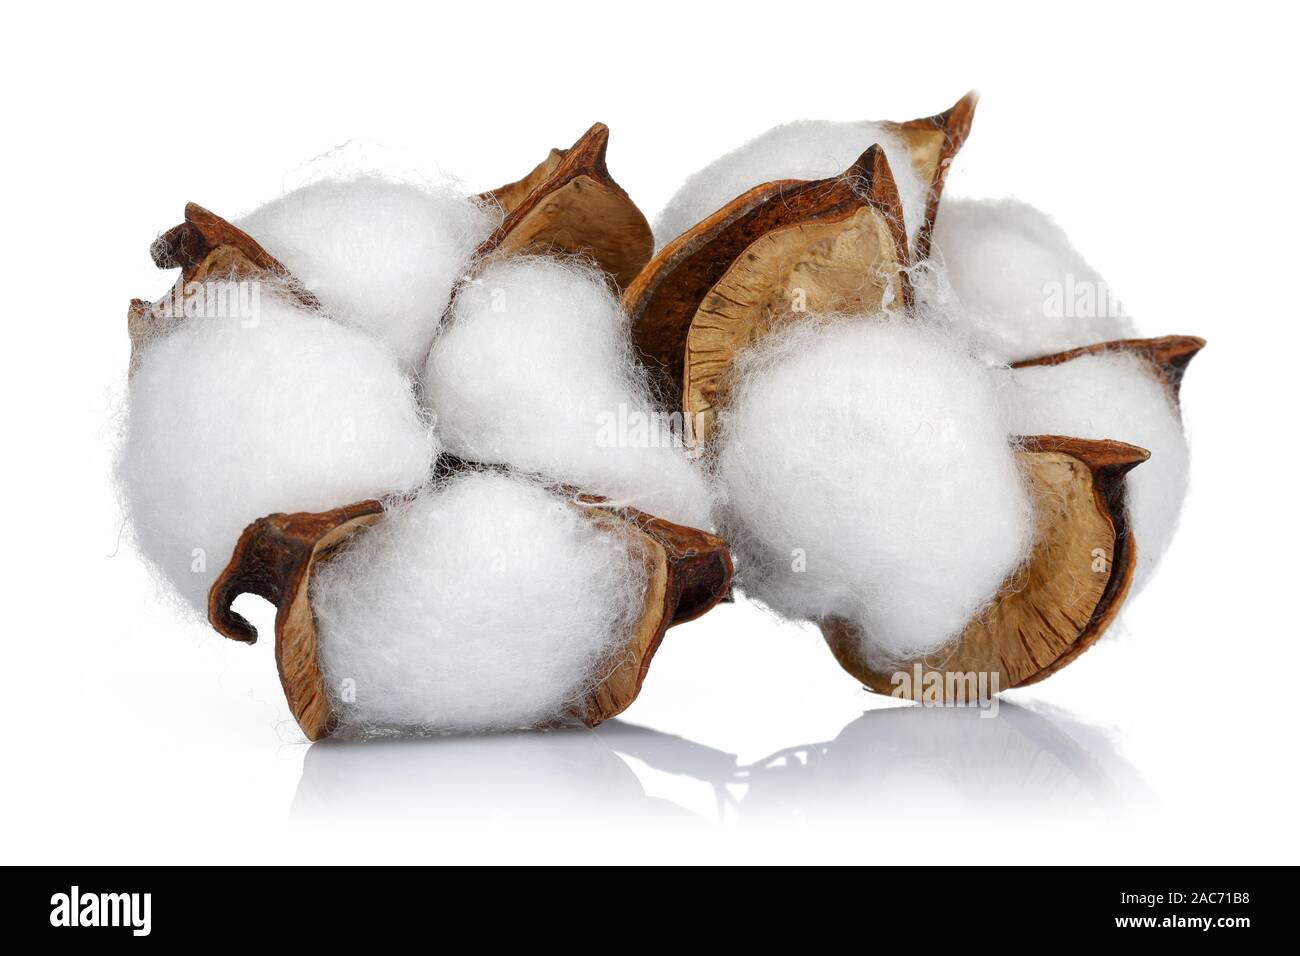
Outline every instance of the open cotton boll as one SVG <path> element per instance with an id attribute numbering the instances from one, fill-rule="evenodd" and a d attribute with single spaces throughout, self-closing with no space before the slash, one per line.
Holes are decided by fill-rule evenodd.
<path id="1" fill-rule="evenodd" d="M 557 479 L 682 525 L 707 528 L 711 503 L 707 481 L 688 459 L 678 422 L 656 412 L 631 346 L 624 313 L 602 278 L 589 269 L 545 258 L 515 258 L 489 267 L 457 296 L 450 321 L 431 349 L 423 383 L 425 399 L 436 415 L 439 432 L 449 451 L 471 460 L 504 464 Z"/>
<path id="2" fill-rule="evenodd" d="M 1176 528 L 1189 477 L 1189 451 L 1178 408 L 1149 364 L 1139 356 L 1117 350 L 1073 359 L 1060 364 L 998 371 L 1010 430 L 1019 434 L 1058 434 L 1084 438 L 1120 440 L 1149 450 L 1152 456 L 1126 475 L 1130 521 L 1137 552 L 1133 587 L 1136 594 L 1150 579 Z"/>
<path id="3" fill-rule="evenodd" d="M 931 259 L 943 267 L 936 273 L 921 272 L 916 283 L 918 298 L 924 303 L 935 296 L 937 287 L 946 280 L 960 302 L 965 334 L 972 338 L 985 356 L 997 362 L 1015 362 L 1098 342 L 1134 337 L 1133 325 L 1107 285 L 1071 244 L 1062 229 L 1042 211 L 1016 200 L 959 200 L 945 197 L 940 207 L 933 236 Z"/>
<path id="4" fill-rule="evenodd" d="M 499 223 L 500 212 L 448 191 L 366 174 L 347 179 L 323 180 L 295 189 L 236 222 L 317 296 L 325 310 L 336 318 L 362 328 L 383 340 L 411 369 L 423 362 L 455 282 L 467 272 L 474 251 Z"/>
<path id="5" fill-rule="evenodd" d="M 398 506 L 315 573 L 311 593 L 325 683 L 346 732 L 392 729 L 433 731 L 515 729 L 562 717 L 598 680 L 610 654 L 625 644 L 643 606 L 648 574 L 645 559 L 634 539 L 593 523 L 564 500 L 528 478 L 498 473 L 470 473 L 427 488 L 412 502 Z"/>
<path id="6" fill-rule="evenodd" d="M 924 219 L 930 185 L 918 177 L 907 150 L 898 138 L 875 122 L 798 121 L 773 128 L 692 174 L 658 214 L 653 229 L 657 245 L 664 245 L 740 195 L 761 184 L 786 179 L 824 179 L 844 172 L 872 145 L 879 144 L 884 149 L 899 192 L 909 241 L 913 240 Z"/>
<path id="7" fill-rule="evenodd" d="M 746 593 L 788 617 L 817 619 L 835 615 L 859 624 L 864 635 L 866 660 L 885 663 L 935 651 L 961 632 L 1027 555 L 1032 535 L 1032 507 L 999 413 L 996 392 L 985 369 L 941 331 L 892 318 L 856 317 L 797 324 L 741 355 L 731 400 L 719 421 L 717 469 L 726 498 L 718 525 L 737 556 L 737 580 Z"/>
<path id="8" fill-rule="evenodd" d="M 272 512 L 318 511 L 422 485 L 434 454 L 434 438 L 408 379 L 390 352 L 372 337 L 263 293 L 257 318 L 190 318 L 145 346 L 129 387 L 126 437 L 119 454 L 118 475 L 140 550 L 194 607 L 205 614 L 208 589 L 231 555 L 239 535 L 250 522 Z"/>

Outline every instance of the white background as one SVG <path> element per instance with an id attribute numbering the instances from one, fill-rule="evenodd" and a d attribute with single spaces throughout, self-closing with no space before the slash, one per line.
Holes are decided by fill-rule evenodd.
<path id="1" fill-rule="evenodd" d="M 0 846 L 4 863 L 485 860 L 972 862 L 1296 862 L 1296 391 L 1295 24 L 1283 5 L 1076 5 L 1071 13 L 927 3 L 440 3 L 408 8 L 372 1 L 281 9 L 269 3 L 66 8 L 28 3 L 8 10 L 3 42 L 5 335 L 6 515 L 0 660 L 6 719 Z M 192 200 L 232 217 L 279 193 L 305 161 L 354 137 L 439 163 L 475 191 L 512 180 L 598 119 L 611 125 L 610 170 L 651 216 L 690 171 L 767 127 L 798 117 L 907 119 L 944 109 L 973 85 L 983 93 L 972 136 L 947 181 L 953 195 L 1017 195 L 1054 213 L 1149 334 L 1191 333 L 1210 339 L 1183 388 L 1195 466 L 1183 526 L 1157 579 L 1103 643 L 1047 682 L 1005 695 L 1000 717 L 906 709 L 858 689 L 812 632 L 738 603 L 669 633 L 639 700 L 620 720 L 593 731 L 356 746 L 306 745 L 282 702 L 269 641 L 239 646 L 173 616 L 125 542 L 109 475 L 128 350 L 125 313 L 130 296 L 159 297 L 173 279 L 151 267 L 147 246 Z M 269 636 L 269 608 L 244 601 Z"/>

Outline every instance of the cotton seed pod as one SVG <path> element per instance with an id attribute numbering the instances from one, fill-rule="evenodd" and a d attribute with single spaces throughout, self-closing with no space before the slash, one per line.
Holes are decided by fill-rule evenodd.
<path id="1" fill-rule="evenodd" d="M 844 176 L 814 183 L 787 181 L 757 186 L 664 247 L 623 295 L 636 340 L 658 382 L 666 403 L 679 405 L 697 443 L 707 443 L 717 411 L 726 404 L 728 381 L 736 355 L 784 323 L 799 322 L 801 313 L 905 312 L 912 306 L 907 270 L 914 260 L 905 243 L 901 210 L 883 150 L 873 146 Z M 836 660 L 870 689 L 890 695 L 898 665 L 919 664 L 924 672 L 996 674 L 1001 690 L 1038 680 L 1072 661 L 1097 639 L 1119 610 L 1132 581 L 1135 550 L 1125 506 L 1125 474 L 1150 456 L 1145 449 L 1120 442 L 1055 436 L 1032 436 L 1013 440 L 1036 508 L 1036 539 L 1027 562 L 1002 586 L 994 600 L 945 650 L 920 661 L 893 662 L 887 667 L 865 660 L 863 635 L 842 619 L 819 621 Z M 930 135 L 914 125 L 909 144 L 929 142 L 934 165 L 931 201 L 917 254 L 925 255 L 946 167 L 968 131 L 975 98 L 969 96 L 948 113 L 953 132 L 938 135 L 945 122 L 930 123 Z M 1175 398 L 1183 370 L 1202 340 L 1173 336 L 1168 339 L 1111 343 L 1020 364 L 1053 364 L 1090 351 L 1123 347 L 1142 354 L 1157 368 Z"/>
<path id="2" fill-rule="evenodd" d="M 555 253 L 590 257 L 613 283 L 629 280 L 649 257 L 652 247 L 648 222 L 607 172 L 604 157 L 609 130 L 598 123 L 569 150 L 556 150 L 523 180 L 477 198 L 498 203 L 505 211 L 504 223 L 475 251 L 475 267 L 493 257 L 527 253 Z M 381 518 L 381 504 L 374 500 L 325 513 L 270 516 L 249 527 L 219 585 L 231 601 L 239 588 L 276 600 L 286 597 L 277 617 L 277 658 L 288 701 L 307 734 L 315 740 L 335 726 L 324 696 L 319 693 L 320 669 L 314 665 L 313 624 L 305 603 L 311 567 L 356 533 Z M 593 724 L 623 710 L 637 695 L 651 658 L 667 627 L 702 614 L 729 593 L 731 565 L 725 545 L 713 536 L 626 509 L 605 508 L 595 497 L 574 495 L 574 505 L 589 520 L 636 539 L 636 553 L 646 555 L 646 604 L 625 650 L 600 671 L 600 683 L 571 715 Z M 134 299 L 127 318 L 134 354 L 142 343 L 187 317 L 173 308 L 192 284 L 214 279 L 264 281 L 308 308 L 318 308 L 316 298 L 293 274 L 246 232 L 197 205 L 188 204 L 183 222 L 161 236 L 150 250 L 159 268 L 181 268 L 181 275 L 169 296 L 155 303 Z M 212 624 L 225 634 L 249 641 L 254 635 L 228 607 L 210 602 Z"/>
<path id="3" fill-rule="evenodd" d="M 306 736 L 314 741 L 330 735 L 339 726 L 323 683 L 310 590 L 312 574 L 354 536 L 384 519 L 384 505 L 377 501 L 367 501 L 317 514 L 274 514 L 252 523 L 241 537 L 231 561 L 210 590 L 209 619 L 216 631 L 231 639 L 252 644 L 258 632 L 231 607 L 238 595 L 251 592 L 277 605 L 275 653 L 281 681 L 290 708 Z M 606 507 L 598 497 L 567 493 L 568 505 L 611 533 L 633 537 L 637 552 L 645 556 L 646 587 L 643 608 L 625 643 L 596 670 L 602 677 L 570 714 L 562 715 L 593 726 L 625 710 L 637 697 L 654 654 L 669 627 L 701 616 L 727 595 L 733 569 L 724 541 L 708 533 L 675 525 L 632 509 Z"/>

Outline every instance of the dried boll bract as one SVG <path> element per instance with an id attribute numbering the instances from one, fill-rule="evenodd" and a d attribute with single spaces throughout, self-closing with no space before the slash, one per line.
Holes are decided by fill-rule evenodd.
<path id="1" fill-rule="evenodd" d="M 725 401 L 726 377 L 736 354 L 785 324 L 799 321 L 807 313 L 830 312 L 868 314 L 887 308 L 904 309 L 912 302 L 907 270 L 909 258 L 901 208 L 888 162 L 880 146 L 872 146 L 840 175 L 825 180 L 776 182 L 760 186 L 731 202 L 661 250 L 622 295 L 638 353 L 646 363 L 658 395 L 671 407 L 681 409 L 697 443 L 707 442 L 716 408 Z"/>
<path id="2" fill-rule="evenodd" d="M 606 162 L 609 129 L 597 122 L 568 149 L 552 149 L 545 160 L 519 180 L 483 194 L 478 198 L 498 206 L 506 213 L 500 227 L 480 246 L 480 253 L 499 256 L 529 254 L 577 255 L 590 260 L 620 289 L 631 282 L 653 253 L 653 239 L 646 218 L 610 174 Z"/>

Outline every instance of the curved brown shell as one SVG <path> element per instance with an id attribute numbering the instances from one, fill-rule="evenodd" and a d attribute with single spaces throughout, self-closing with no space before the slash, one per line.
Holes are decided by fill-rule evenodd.
<path id="1" fill-rule="evenodd" d="M 132 345 L 132 369 L 135 365 L 139 349 L 148 338 L 166 329 L 180 318 L 176 310 L 191 283 L 200 283 L 210 279 L 230 281 L 252 280 L 273 282 L 308 308 L 317 308 L 317 300 L 280 262 L 268 253 L 248 234 L 221 217 L 194 203 L 186 203 L 183 222 L 170 229 L 154 241 L 149 252 L 159 269 L 181 268 L 181 274 L 167 296 L 155 303 L 133 298 L 128 310 L 128 331 Z"/>
<path id="2" fill-rule="evenodd" d="M 1002 690 L 1036 682 L 1069 663 L 1096 641 L 1117 613 L 1130 585 L 1135 558 L 1124 499 L 1124 474 L 1150 456 L 1145 450 L 1116 441 L 1094 441 L 1056 436 L 1025 437 L 1018 452 L 1035 508 L 1036 538 L 1028 560 L 1004 584 L 991 605 L 972 620 L 957 640 L 941 651 L 920 660 L 884 663 L 867 659 L 860 629 L 841 618 L 821 621 L 822 632 L 839 664 L 869 689 L 878 693 L 955 702 L 975 702 L 976 677 L 981 674 L 992 688 Z M 922 675 L 937 674 L 935 678 L 914 679 L 918 665 Z"/>
<path id="3" fill-rule="evenodd" d="M 1206 344 L 1206 340 L 1196 336 L 1175 335 L 1155 338 L 1114 340 L 1014 363 L 1011 368 L 1058 365 L 1079 357 L 1121 351 L 1137 354 L 1151 364 L 1163 380 L 1172 398 L 1177 402 L 1183 377 L 1191 360 Z"/>
<path id="4" fill-rule="evenodd" d="M 969 134 L 978 100 L 977 92 L 971 91 L 946 111 L 930 117 L 903 122 L 885 122 L 880 125 L 897 135 L 908 150 L 913 165 L 921 181 L 929 184 L 929 188 L 925 219 L 918 229 L 913 249 L 913 260 L 920 261 L 928 258 L 933 230 L 948 169 Z"/>
<path id="5" fill-rule="evenodd" d="M 622 302 L 629 315 L 634 343 L 653 375 L 664 403 L 681 407 L 693 428 L 695 412 L 705 413 L 704 440 L 717 390 L 737 349 L 769 332 L 785 317 L 802 311 L 877 310 L 890 299 L 905 307 L 911 302 L 906 239 L 897 191 L 882 148 L 873 145 L 842 175 L 824 180 L 774 182 L 754 188 L 665 246 L 625 291 Z"/>
<path id="6" fill-rule="evenodd" d="M 311 574 L 355 534 L 383 519 L 383 504 L 372 500 L 317 514 L 273 514 L 251 524 L 241 536 L 231 560 L 209 592 L 209 621 L 218 632 L 233 640 L 254 643 L 258 633 L 231 605 L 240 594 L 253 592 L 276 605 L 276 660 L 287 702 L 304 733 L 313 741 L 330 735 L 338 726 L 337 715 L 332 712 L 318 660 L 315 620 L 309 601 Z M 606 675 L 573 715 L 591 727 L 621 712 L 635 700 L 667 627 L 694 619 L 723 599 L 730 587 L 732 563 L 724 541 L 705 532 L 676 525 L 629 508 L 608 508 L 593 496 L 578 496 L 572 503 L 592 520 L 617 532 L 635 535 L 647 562 L 647 590 L 643 611 L 625 647 L 598 670 Z"/>
<path id="7" fill-rule="evenodd" d="M 480 256 L 557 252 L 590 256 L 621 289 L 630 283 L 653 253 L 653 237 L 646 218 L 608 172 L 605 158 L 610 130 L 597 122 L 568 150 L 553 149 L 546 159 L 522 179 L 479 196 L 499 204 L 506 214 L 501 226 L 479 247 Z"/>

